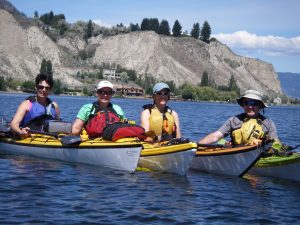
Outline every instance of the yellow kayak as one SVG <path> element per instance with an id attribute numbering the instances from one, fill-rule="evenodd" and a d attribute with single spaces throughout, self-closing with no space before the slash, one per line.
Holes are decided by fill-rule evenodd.
<path id="1" fill-rule="evenodd" d="M 197 144 L 192 142 L 186 143 L 182 143 L 166 145 L 158 144 L 152 144 L 144 142 L 143 145 L 143 150 L 141 151 L 141 155 L 138 166 L 141 170 L 147 169 L 145 170 L 164 172 L 168 173 L 172 173 L 180 175 L 185 175 L 187 172 L 194 157 L 197 148 Z"/>

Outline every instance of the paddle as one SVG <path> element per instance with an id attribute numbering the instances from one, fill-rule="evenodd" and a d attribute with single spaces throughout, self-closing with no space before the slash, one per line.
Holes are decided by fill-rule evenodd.
<path id="1" fill-rule="evenodd" d="M 61 143 L 65 145 L 77 144 L 82 142 L 83 141 L 80 136 L 70 135 L 66 136 L 62 136 L 61 139 Z"/>
<path id="2" fill-rule="evenodd" d="M 213 148 L 223 148 L 227 147 L 227 146 L 220 144 L 203 144 L 197 143 L 197 147 Z"/>
<path id="3" fill-rule="evenodd" d="M 51 133 L 42 131 L 34 130 L 30 130 L 27 132 L 34 134 L 39 134 L 51 136 L 57 138 L 58 135 L 55 133 Z M 10 128 L 2 125 L 0 123 L 0 132 L 6 134 L 10 133 Z"/>

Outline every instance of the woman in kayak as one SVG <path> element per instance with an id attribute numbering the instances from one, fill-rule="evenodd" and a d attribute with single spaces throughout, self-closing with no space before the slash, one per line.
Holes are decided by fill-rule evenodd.
<path id="1" fill-rule="evenodd" d="M 108 81 L 100 81 L 96 88 L 96 94 L 98 99 L 96 102 L 87 104 L 82 107 L 78 113 L 76 119 L 73 124 L 72 129 L 72 134 L 77 135 L 81 134 L 83 127 L 86 131 L 90 138 L 100 137 L 103 133 L 103 130 L 107 124 L 110 124 L 121 121 L 125 118 L 123 110 L 118 105 L 110 103 L 114 93 L 113 84 Z"/>
<path id="2" fill-rule="evenodd" d="M 181 136 L 179 120 L 179 115 L 166 104 L 170 98 L 170 90 L 169 86 L 165 83 L 157 83 L 153 88 L 153 93 L 152 97 L 153 99 L 153 104 L 148 104 L 143 106 L 144 109 L 141 114 L 141 125 L 145 130 L 145 131 L 149 133 L 153 133 L 152 137 L 148 137 L 145 141 L 155 141 L 168 140 L 172 138 L 180 138 Z"/>
<path id="3" fill-rule="evenodd" d="M 60 112 L 59 107 L 57 103 L 50 100 L 48 96 L 53 86 L 53 80 L 52 75 L 38 74 L 35 79 L 35 83 L 36 95 L 28 97 L 27 99 L 20 104 L 10 124 L 11 130 L 22 138 L 30 136 L 30 129 L 40 129 L 46 119 L 60 119 Z"/>
<path id="4" fill-rule="evenodd" d="M 258 144 L 262 141 L 268 139 L 278 139 L 276 127 L 272 120 L 269 119 L 260 114 L 261 110 L 267 107 L 266 103 L 262 99 L 262 95 L 260 92 L 253 90 L 247 90 L 244 95 L 237 100 L 238 104 L 244 109 L 244 113 L 234 116 L 230 118 L 216 131 L 210 134 L 199 140 L 199 144 L 212 144 L 229 135 L 231 136 L 231 140 L 233 145 L 247 144 Z"/>

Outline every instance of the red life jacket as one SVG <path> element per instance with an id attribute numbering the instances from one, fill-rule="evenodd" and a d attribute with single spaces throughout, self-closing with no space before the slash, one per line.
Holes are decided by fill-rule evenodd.
<path id="1" fill-rule="evenodd" d="M 98 102 L 94 102 L 92 107 L 91 112 L 95 109 L 95 113 L 90 115 L 90 117 L 85 126 L 85 128 L 90 138 L 94 138 L 102 136 L 104 128 L 109 124 L 112 124 L 120 121 L 120 118 L 113 108 L 111 103 L 109 103 L 108 107 L 104 110 L 100 111 Z"/>

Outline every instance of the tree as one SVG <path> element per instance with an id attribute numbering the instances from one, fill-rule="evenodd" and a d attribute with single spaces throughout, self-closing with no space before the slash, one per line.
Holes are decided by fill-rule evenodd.
<path id="1" fill-rule="evenodd" d="M 6 91 L 6 83 L 4 77 L 0 76 L 0 91 Z"/>
<path id="2" fill-rule="evenodd" d="M 201 40 L 207 43 L 209 43 L 210 39 L 211 32 L 211 28 L 207 21 L 206 20 L 203 24 L 203 26 L 201 32 Z"/>
<path id="3" fill-rule="evenodd" d="M 53 85 L 53 90 L 52 90 L 54 94 L 58 95 L 62 93 L 63 91 L 63 89 L 61 81 L 57 79 L 55 79 Z"/>
<path id="4" fill-rule="evenodd" d="M 186 85 L 183 87 L 182 94 L 182 98 L 185 99 L 189 99 L 193 100 L 194 98 L 194 92 L 195 92 L 193 87 L 190 85 Z"/>
<path id="5" fill-rule="evenodd" d="M 36 18 L 34 19 L 39 18 L 38 11 L 35 11 L 34 14 L 34 18 Z"/>
<path id="6" fill-rule="evenodd" d="M 29 92 L 34 90 L 35 86 L 35 83 L 32 81 L 24 81 L 22 85 L 23 90 L 28 91 L 29 91 Z"/>
<path id="7" fill-rule="evenodd" d="M 127 72 L 121 72 L 120 74 L 120 78 L 122 82 L 126 82 L 127 83 L 129 78 L 127 74 Z"/>
<path id="8" fill-rule="evenodd" d="M 150 26 L 150 20 L 148 18 L 144 18 L 141 24 L 141 30 L 144 31 L 149 30 L 150 29 L 149 24 Z"/>
<path id="9" fill-rule="evenodd" d="M 176 20 L 173 26 L 173 29 L 172 30 L 173 36 L 177 37 L 181 36 L 182 32 L 182 27 L 179 22 L 180 21 Z"/>
<path id="10" fill-rule="evenodd" d="M 52 65 L 51 60 L 49 60 L 43 59 L 41 65 L 40 69 L 40 73 L 41 73 L 49 75 L 53 75 L 52 69 Z"/>
<path id="11" fill-rule="evenodd" d="M 194 23 L 193 27 L 190 34 L 191 34 L 191 36 L 198 39 L 200 35 L 200 27 L 199 23 Z"/>
<path id="12" fill-rule="evenodd" d="M 205 70 L 202 75 L 201 82 L 201 86 L 209 86 L 209 77 L 207 72 Z"/>
<path id="13" fill-rule="evenodd" d="M 140 30 L 140 28 L 138 23 L 134 24 L 130 23 L 130 29 L 132 32 Z"/>
<path id="14" fill-rule="evenodd" d="M 238 95 L 240 91 L 238 86 L 235 80 L 233 75 L 232 75 L 229 81 L 228 85 L 228 89 L 229 91 L 233 91 L 237 93 Z"/>
<path id="15" fill-rule="evenodd" d="M 92 37 L 93 33 L 93 28 L 94 30 L 92 22 L 90 19 L 85 30 L 84 39 L 87 43 L 87 40 Z"/>
<path id="16" fill-rule="evenodd" d="M 152 30 L 156 32 L 157 34 L 158 32 L 159 26 L 159 22 L 157 18 L 150 18 L 149 23 L 149 30 Z"/>
<path id="17" fill-rule="evenodd" d="M 169 24 L 167 20 L 162 20 L 159 26 L 158 30 L 158 34 L 168 35 L 169 37 L 170 33 L 170 29 Z"/>

